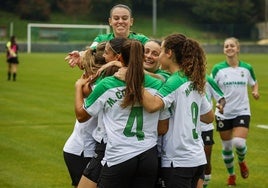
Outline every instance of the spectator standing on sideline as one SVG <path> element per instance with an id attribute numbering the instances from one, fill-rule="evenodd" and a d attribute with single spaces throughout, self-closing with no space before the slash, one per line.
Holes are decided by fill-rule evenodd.
<path id="1" fill-rule="evenodd" d="M 132 16 L 132 12 L 130 8 L 126 5 L 120 4 L 116 4 L 118 5 L 113 6 L 110 11 L 109 24 L 112 28 L 113 32 L 108 34 L 102 34 L 97 36 L 94 40 L 90 47 L 90 48 L 94 49 L 98 43 L 111 40 L 112 39 L 116 37 L 124 37 L 126 38 L 139 40 L 142 44 L 144 44 L 149 40 L 148 37 L 144 36 L 145 35 L 135 33 L 130 31 L 130 29 L 134 22 L 134 18 Z M 64 59 L 68 60 L 68 62 L 71 67 L 73 67 L 80 63 L 80 53 L 78 51 L 74 51 L 70 53 L 69 53 L 67 57 Z"/>
<path id="2" fill-rule="evenodd" d="M 255 100 L 259 99 L 258 84 L 252 66 L 244 61 L 239 60 L 239 56 L 240 47 L 238 39 L 231 37 L 224 40 L 223 52 L 227 59 L 213 66 L 212 72 L 212 76 L 225 95 L 226 104 L 224 108 L 224 112 L 222 115 L 217 108 L 215 113 L 217 129 L 219 132 L 223 147 L 222 152 L 223 159 L 229 175 L 227 183 L 230 187 L 236 185 L 236 177 L 234 167 L 234 158 L 233 147 L 235 148 L 242 178 L 248 178 L 249 174 L 249 170 L 245 160 L 247 149 L 246 141 L 248 134 L 251 114 L 250 111 L 250 107 L 248 95 L 248 85 L 250 85 L 252 90 L 252 95 Z"/>
<path id="3" fill-rule="evenodd" d="M 7 75 L 7 80 L 10 81 L 12 76 L 13 81 L 16 81 L 17 73 L 17 68 L 19 63 L 18 54 L 19 47 L 16 41 L 16 37 L 14 35 L 10 37 L 10 41 L 7 42 L 6 46 L 7 52 L 6 52 L 8 68 Z"/>

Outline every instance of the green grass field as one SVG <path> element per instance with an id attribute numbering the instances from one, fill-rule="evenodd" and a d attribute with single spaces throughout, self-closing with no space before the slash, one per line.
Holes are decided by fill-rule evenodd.
<path id="1" fill-rule="evenodd" d="M 66 188 L 71 187 L 69 175 L 62 156 L 62 149 L 65 142 L 71 133 L 74 125 L 75 117 L 73 108 L 74 104 L 74 83 L 81 73 L 77 68 L 71 69 L 64 60 L 65 54 L 51 54 L 43 53 L 25 54 L 27 53 L 20 54 L 20 60 L 17 82 L 7 81 L 5 55 L 3 52 L 0 57 L 0 156 L 0 187 L 7 188 Z M 268 55 L 262 54 L 241 54 L 241 59 L 250 62 L 255 70 L 259 83 L 259 89 L 261 97 L 259 101 L 251 100 L 252 118 L 249 137 L 247 142 L 248 148 L 247 160 L 250 170 L 250 175 L 248 179 L 244 180 L 240 177 L 237 165 L 236 171 L 238 175 L 236 188 L 264 188 L 268 186 L 268 162 L 267 158 L 268 152 L 268 129 L 262 129 L 257 127 L 257 125 L 268 125 L 267 105 L 268 103 L 268 65 L 267 63 Z M 212 163 L 213 167 L 212 180 L 209 187 L 214 188 L 225 187 L 227 175 L 221 156 L 221 144 L 217 132 L 215 132 L 215 143 L 212 158 Z M 214 54 L 208 54 L 208 70 L 215 63 L 224 59 L 224 55 Z"/>

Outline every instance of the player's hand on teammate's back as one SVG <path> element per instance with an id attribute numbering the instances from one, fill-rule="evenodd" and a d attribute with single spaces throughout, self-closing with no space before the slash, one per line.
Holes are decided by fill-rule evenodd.
<path id="1" fill-rule="evenodd" d="M 127 73 L 127 67 L 123 67 L 119 69 L 114 75 L 116 77 L 121 80 L 125 81 L 126 71 Z"/>

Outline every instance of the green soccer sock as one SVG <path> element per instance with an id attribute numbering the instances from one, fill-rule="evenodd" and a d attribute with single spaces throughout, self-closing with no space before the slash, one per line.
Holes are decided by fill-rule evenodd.
<path id="1" fill-rule="evenodd" d="M 234 155 L 232 150 L 228 151 L 224 150 L 222 150 L 222 156 L 226 167 L 229 174 L 229 175 L 233 175 L 234 173 L 234 162 L 233 164 L 234 159 Z"/>
<path id="2" fill-rule="evenodd" d="M 236 148 L 236 151 L 238 158 L 239 163 L 244 161 L 246 153 L 247 153 L 247 146 L 246 146 L 242 148 Z"/>

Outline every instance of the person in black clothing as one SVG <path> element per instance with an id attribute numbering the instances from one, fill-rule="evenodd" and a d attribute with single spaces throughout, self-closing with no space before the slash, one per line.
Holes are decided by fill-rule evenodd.
<path id="1" fill-rule="evenodd" d="M 11 80 L 11 75 L 13 79 L 13 81 L 16 81 L 17 71 L 17 67 L 19 63 L 18 56 L 18 50 L 19 48 L 17 42 L 16 44 L 16 40 L 15 36 L 11 36 L 10 41 L 8 41 L 6 45 L 7 52 L 6 56 L 7 54 L 8 71 L 8 80 Z"/>

